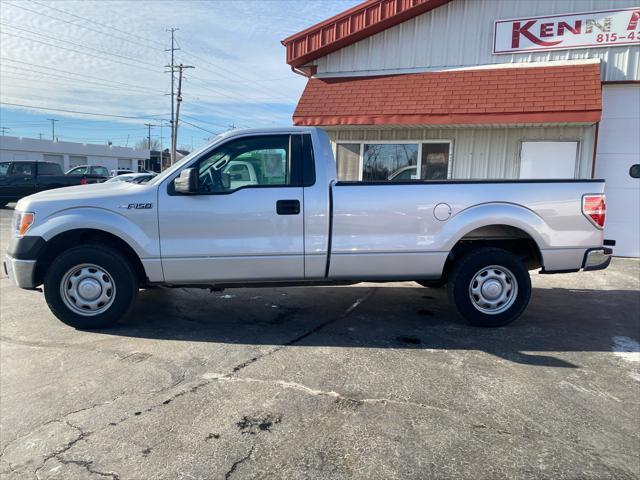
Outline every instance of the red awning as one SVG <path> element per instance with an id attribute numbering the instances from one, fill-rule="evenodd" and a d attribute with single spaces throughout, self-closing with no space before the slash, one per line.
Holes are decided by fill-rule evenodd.
<path id="1" fill-rule="evenodd" d="M 426 124 L 431 125 L 474 124 L 598 122 L 601 115 L 601 88 L 599 63 L 578 63 L 573 65 L 537 67 L 480 69 L 367 77 L 309 79 L 293 116 L 294 124 L 319 126 L 344 125 Z"/>

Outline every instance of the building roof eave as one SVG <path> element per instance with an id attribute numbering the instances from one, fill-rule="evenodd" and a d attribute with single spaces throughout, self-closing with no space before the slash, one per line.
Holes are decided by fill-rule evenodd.
<path id="1" fill-rule="evenodd" d="M 286 47 L 286 62 L 293 67 L 301 67 L 321 57 L 429 11 L 447 3 L 453 0 L 368 0 L 335 16 L 288 37 L 280 42 Z"/>

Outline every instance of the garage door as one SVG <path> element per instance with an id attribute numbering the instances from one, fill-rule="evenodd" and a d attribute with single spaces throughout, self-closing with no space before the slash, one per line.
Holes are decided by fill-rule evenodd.
<path id="1" fill-rule="evenodd" d="M 619 256 L 640 257 L 640 179 L 631 177 L 630 170 L 632 165 L 640 163 L 640 138 L 638 134 L 640 130 L 640 85 L 603 85 L 603 105 L 602 118 L 599 128 L 595 177 L 606 179 L 607 213 L 605 229 L 605 238 L 615 239 L 617 243 L 614 252 Z"/>

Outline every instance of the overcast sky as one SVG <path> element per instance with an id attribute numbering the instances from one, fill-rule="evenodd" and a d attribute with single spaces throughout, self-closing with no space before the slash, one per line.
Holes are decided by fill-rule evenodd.
<path id="1" fill-rule="evenodd" d="M 163 67 L 169 63 L 170 27 L 178 27 L 176 61 L 197 67 L 186 71 L 182 107 L 183 119 L 199 127 L 181 124 L 179 144 L 196 146 L 215 133 L 235 127 L 290 125 L 292 112 L 307 80 L 291 72 L 285 61 L 285 50 L 280 41 L 290 35 L 361 2 L 353 0 L 142 0 L 135 1 L 103 0 L 0 0 L 0 126 L 7 127 L 6 135 L 51 138 L 51 118 L 57 119 L 56 136 L 61 140 L 95 143 L 111 141 L 116 145 L 133 145 L 146 136 L 148 122 L 158 125 L 170 118 L 170 76 Z M 148 118 L 124 119 L 83 115 L 7 105 L 7 103 L 54 109 Z M 168 146 L 169 128 L 162 129 L 164 146 Z M 153 127 L 152 137 L 159 138 L 161 128 Z"/>

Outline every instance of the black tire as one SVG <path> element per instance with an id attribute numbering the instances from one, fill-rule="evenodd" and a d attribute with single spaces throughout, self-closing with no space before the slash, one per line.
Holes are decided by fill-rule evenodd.
<path id="1" fill-rule="evenodd" d="M 498 248 L 484 247 L 472 251 L 456 262 L 449 276 L 448 291 L 450 301 L 455 304 L 459 313 L 472 325 L 482 327 L 497 327 L 506 325 L 516 320 L 525 310 L 529 302 L 531 294 L 531 280 L 525 264 L 510 252 Z M 484 296 L 483 286 L 494 287 L 494 292 L 499 289 L 500 293 L 495 299 L 488 295 Z M 505 301 L 494 306 L 484 302 L 487 298 L 492 301 L 506 298 Z M 491 286 L 487 282 L 493 276 L 496 278 Z M 494 293 L 487 289 L 486 293 Z M 477 293 L 472 293 L 473 287 Z M 487 268 L 493 266 L 497 269 Z M 504 291 L 505 297 L 501 296 Z"/>
<path id="2" fill-rule="evenodd" d="M 424 287 L 435 289 L 441 288 L 448 284 L 446 279 L 439 279 L 435 280 L 420 280 L 416 282 Z"/>
<path id="3" fill-rule="evenodd" d="M 134 271 L 128 260 L 117 251 L 105 246 L 92 244 L 70 248 L 55 258 L 47 270 L 44 280 L 44 293 L 47 304 L 56 317 L 66 324 L 78 329 L 95 329 L 106 328 L 114 325 L 128 313 L 134 302 L 138 289 L 138 282 Z M 74 301 L 64 300 L 61 285 L 68 273 L 83 265 L 93 265 L 98 267 L 106 273 L 106 285 L 113 285 L 112 296 L 107 300 L 108 308 L 102 312 L 98 307 L 95 314 L 79 314 L 66 304 Z M 92 271 L 99 275 L 99 271 L 89 266 L 82 270 Z M 71 282 L 66 282 L 69 286 L 67 292 L 71 291 Z M 100 292 L 109 290 L 101 287 Z M 65 297 L 74 297 L 65 293 Z M 76 276 L 71 274 L 70 279 Z M 75 307 L 80 310 L 80 306 Z"/>
<path id="4" fill-rule="evenodd" d="M 6 207 L 6 206 L 8 202 L 0 202 L 0 208 L 2 208 Z"/>

